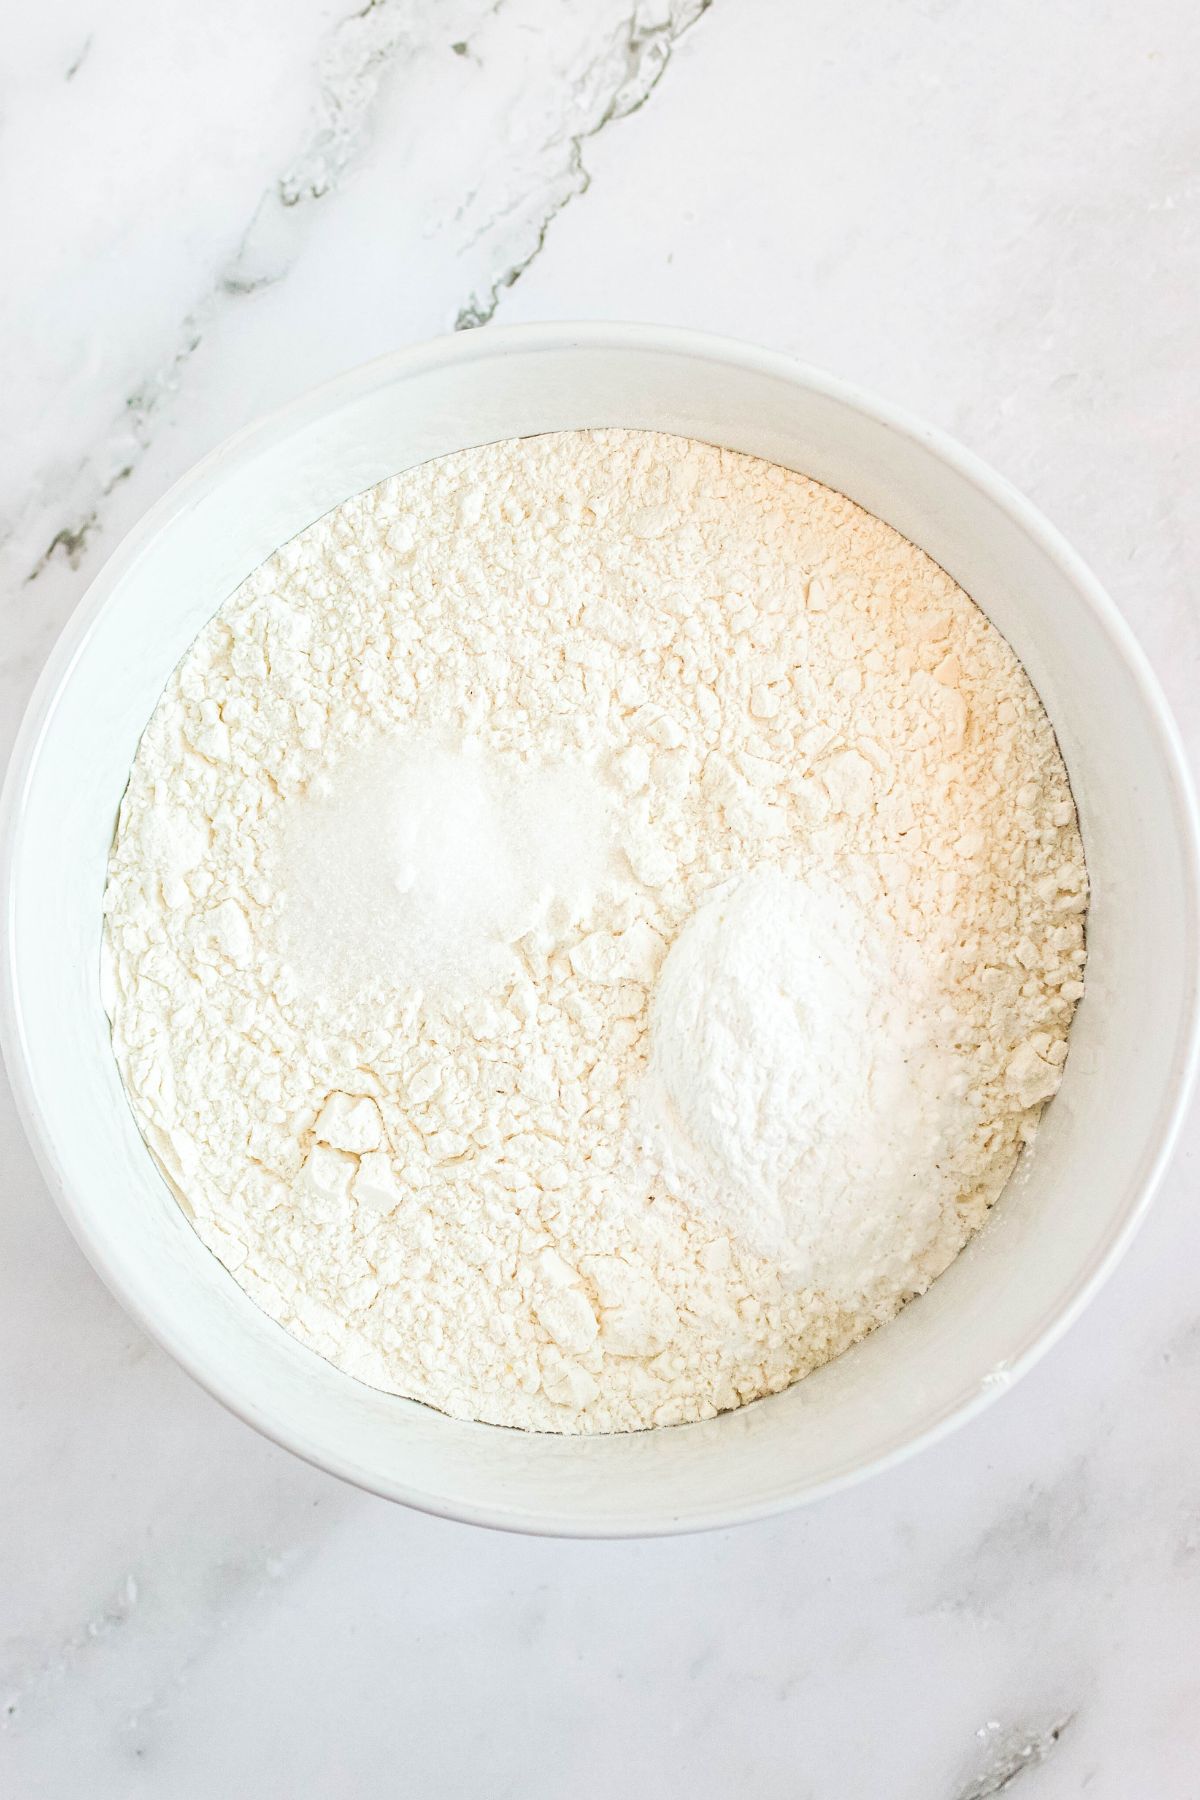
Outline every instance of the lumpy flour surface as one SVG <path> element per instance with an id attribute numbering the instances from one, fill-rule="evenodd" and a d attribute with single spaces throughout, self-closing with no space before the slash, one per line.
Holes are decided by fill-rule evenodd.
<path id="1" fill-rule="evenodd" d="M 780 467 L 676 437 L 602 430 L 503 443 L 425 464 L 349 501 L 281 549 L 222 606 L 173 675 L 141 742 L 120 816 L 106 893 L 105 988 L 117 1058 L 139 1126 L 204 1241 L 257 1303 L 304 1343 L 362 1380 L 467 1417 L 555 1431 L 613 1431 L 700 1418 L 784 1387 L 886 1320 L 941 1272 L 984 1218 L 1059 1081 L 1084 961 L 1085 867 L 1066 776 L 1048 721 L 1013 653 L 964 593 L 920 551 L 843 497 Z"/>

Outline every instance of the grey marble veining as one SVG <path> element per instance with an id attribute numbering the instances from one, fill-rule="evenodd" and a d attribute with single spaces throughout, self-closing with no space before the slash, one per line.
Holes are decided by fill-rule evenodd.
<path id="1" fill-rule="evenodd" d="M 0 230 L 10 256 L 1 300 L 6 402 L 0 427 L 0 734 L 5 748 L 54 634 L 125 528 L 228 431 L 330 374 L 404 342 L 489 319 L 643 317 L 722 330 L 801 354 L 915 408 L 1000 465 L 1067 531 L 1113 592 L 1156 664 L 1194 756 L 1200 745 L 1200 620 L 1192 590 L 1200 521 L 1200 368 L 1193 320 L 1200 240 L 1194 108 L 1200 20 L 1181 0 L 1100 12 L 1078 0 L 979 7 L 964 0 L 710 0 L 372 0 L 215 0 L 203 10 L 69 0 L 24 14 L 8 38 Z M 420 1795 L 766 1795 L 784 1800 L 1195 1799 L 1200 1755 L 1200 1327 L 1195 1116 L 1157 1206 L 1118 1273 L 1066 1340 L 980 1420 L 873 1483 L 775 1523 L 669 1543 L 584 1545 L 503 1538 L 400 1512 L 318 1474 L 253 1435 L 192 1385 L 107 1298 L 53 1212 L 6 1098 L 0 1108 L 0 1414 L 6 1473 L 0 1555 L 0 1793 L 15 1800 Z"/>

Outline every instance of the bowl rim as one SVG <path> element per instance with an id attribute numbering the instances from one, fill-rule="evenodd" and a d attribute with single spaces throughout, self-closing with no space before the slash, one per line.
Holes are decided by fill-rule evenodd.
<path id="1" fill-rule="evenodd" d="M 829 1495 L 897 1465 L 974 1418 L 1019 1379 L 1064 1335 L 1109 1276 L 1141 1225 L 1172 1157 L 1200 1062 L 1200 815 L 1182 738 L 1148 658 L 1111 597 L 1062 535 L 1012 483 L 952 437 L 908 411 L 792 355 L 721 335 L 653 323 L 562 322 L 503 325 L 446 335 L 384 354 L 321 383 L 235 432 L 190 467 L 130 528 L 89 583 L 46 659 L 18 727 L 0 795 L 0 911 L 5 935 L 0 965 L 0 1045 L 21 1124 L 59 1211 L 89 1261 L 119 1303 L 198 1383 L 241 1420 L 316 1467 L 425 1513 L 500 1529 L 577 1538 L 671 1535 L 761 1520 Z M 747 1501 L 698 1508 L 684 1516 L 640 1516 L 597 1524 L 562 1512 L 532 1518 L 501 1506 L 457 1503 L 398 1481 L 383 1482 L 269 1416 L 208 1367 L 202 1345 L 183 1339 L 121 1277 L 90 1209 L 63 1176 L 53 1135 L 37 1099 L 21 1011 L 15 928 L 16 887 L 28 793 L 64 687 L 119 584 L 149 543 L 223 478 L 226 469 L 383 384 L 452 364 L 564 349 L 647 351 L 703 360 L 782 380 L 856 411 L 931 452 L 984 494 L 1026 534 L 1074 587 L 1133 678 L 1166 770 L 1181 837 L 1188 950 L 1181 1052 L 1164 1098 L 1162 1130 L 1142 1181 L 1107 1243 L 1011 1359 L 1002 1382 L 986 1383 L 931 1423 L 825 1481 Z"/>

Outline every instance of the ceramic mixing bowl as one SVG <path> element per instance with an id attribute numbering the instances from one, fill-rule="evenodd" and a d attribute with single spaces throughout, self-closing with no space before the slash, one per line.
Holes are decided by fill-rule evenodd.
<path id="1" fill-rule="evenodd" d="M 666 328 L 607 325 L 488 328 L 396 354 L 342 377 L 233 439 L 188 474 L 137 526 L 97 578 L 59 641 L 33 698 L 10 767 L 1 816 L 6 953 L 0 1023 L 18 1103 L 52 1192 L 88 1257 L 125 1306 L 197 1379 L 248 1422 L 311 1461 L 380 1494 L 459 1519 L 566 1535 L 670 1532 L 761 1517 L 880 1469 L 970 1417 L 1032 1363 L 1077 1314 L 1126 1245 L 1169 1154 L 1197 1047 L 1197 889 L 1194 810 L 1175 732 L 1144 659 L 1114 607 L 1069 547 L 1007 483 L 941 434 L 785 356 Z M 355 492 L 426 458 L 513 436 L 600 425 L 682 433 L 780 462 L 839 489 L 922 547 L 972 595 L 1023 660 L 1057 731 L 1077 801 L 1093 885 L 1086 994 L 1076 1014 L 1065 1078 L 1035 1142 L 984 1228 L 931 1290 L 875 1335 L 787 1391 L 704 1423 L 612 1437 L 564 1439 L 460 1422 L 361 1385 L 294 1341 L 255 1306 L 193 1232 L 137 1133 L 113 1063 L 99 985 L 101 899 L 115 818 L 136 746 L 170 672 L 208 617 L 276 547 Z"/>

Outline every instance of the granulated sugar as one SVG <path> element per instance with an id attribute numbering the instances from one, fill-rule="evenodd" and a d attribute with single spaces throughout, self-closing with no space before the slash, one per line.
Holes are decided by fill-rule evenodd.
<path id="1" fill-rule="evenodd" d="M 424 465 L 349 501 L 275 554 L 220 610 L 174 674 L 142 741 L 121 813 L 106 898 L 106 986 L 115 1050 L 139 1125 L 202 1237 L 251 1296 L 296 1337 L 359 1378 L 467 1417 L 556 1431 L 607 1431 L 700 1418 L 787 1385 L 885 1320 L 940 1273 L 987 1214 L 1059 1080 L 1082 978 L 1086 874 L 1065 771 L 1044 712 L 1011 651 L 968 598 L 916 548 L 841 496 L 776 466 L 678 438 L 606 430 L 503 443 Z"/>
<path id="2" fill-rule="evenodd" d="M 484 755 L 476 738 L 454 747 L 417 741 L 383 741 L 350 755 L 285 812 L 267 877 L 279 900 L 279 945 L 312 1000 L 342 1000 L 356 989 L 383 982 L 395 990 L 486 989 L 513 972 L 512 943 L 541 923 L 556 896 L 579 905 L 591 900 L 613 861 L 609 799 L 584 764 L 532 769 Z"/>

